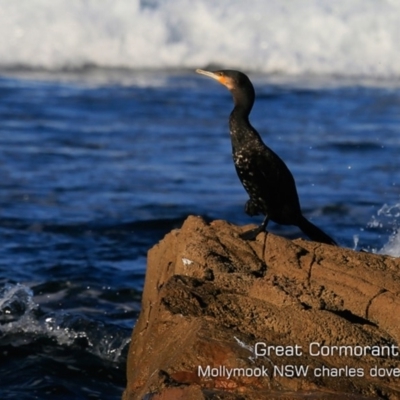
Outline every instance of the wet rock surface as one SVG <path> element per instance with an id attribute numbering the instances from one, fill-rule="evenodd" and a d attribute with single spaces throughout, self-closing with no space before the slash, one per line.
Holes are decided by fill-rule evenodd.
<path id="1" fill-rule="evenodd" d="M 400 399 L 400 259 L 349 250 L 298 239 L 293 241 L 271 234 L 260 234 L 254 242 L 244 241 L 237 235 L 249 227 L 238 227 L 223 221 L 215 221 L 209 224 L 199 217 L 189 217 L 180 229 L 171 232 L 150 250 L 140 317 L 134 329 L 128 359 L 128 384 L 123 396 L 123 400 L 236 399 Z"/>

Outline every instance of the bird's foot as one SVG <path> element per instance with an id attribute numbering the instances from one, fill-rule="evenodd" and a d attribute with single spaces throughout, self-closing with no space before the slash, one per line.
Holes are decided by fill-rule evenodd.
<path id="1" fill-rule="evenodd" d="M 259 227 L 247 231 L 240 234 L 239 235 L 240 238 L 244 240 L 248 240 L 252 241 L 255 240 L 259 233 L 263 232 L 264 231 L 264 227 L 263 226 L 259 226 Z"/>

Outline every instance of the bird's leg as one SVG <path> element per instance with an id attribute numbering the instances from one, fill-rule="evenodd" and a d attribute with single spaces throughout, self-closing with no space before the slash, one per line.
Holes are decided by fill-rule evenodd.
<path id="1" fill-rule="evenodd" d="M 241 234 L 238 236 L 244 240 L 255 240 L 258 234 L 266 230 L 267 224 L 268 226 L 269 219 L 268 215 L 266 215 L 261 225 L 254 229 L 252 229 Z"/>

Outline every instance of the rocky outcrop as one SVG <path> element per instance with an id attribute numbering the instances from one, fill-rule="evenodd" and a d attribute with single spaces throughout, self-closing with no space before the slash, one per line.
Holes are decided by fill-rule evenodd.
<path id="1" fill-rule="evenodd" d="M 128 381 L 123 400 L 278 399 L 400 399 L 400 259 L 343 249 L 299 239 L 292 241 L 270 234 L 260 234 L 254 242 L 242 241 L 237 235 L 245 229 L 220 220 L 209 224 L 199 217 L 189 217 L 180 229 L 171 232 L 149 251 L 141 314 L 133 332 L 127 367 Z"/>

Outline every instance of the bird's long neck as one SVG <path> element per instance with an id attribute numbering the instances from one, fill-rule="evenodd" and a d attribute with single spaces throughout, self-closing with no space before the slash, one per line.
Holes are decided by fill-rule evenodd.
<path id="1" fill-rule="evenodd" d="M 235 106 L 230 115 L 229 122 L 230 131 L 233 148 L 236 149 L 248 144 L 253 141 L 257 141 L 261 140 L 259 135 L 249 122 L 249 115 L 254 103 L 254 95 L 242 96 L 232 91 Z"/>

